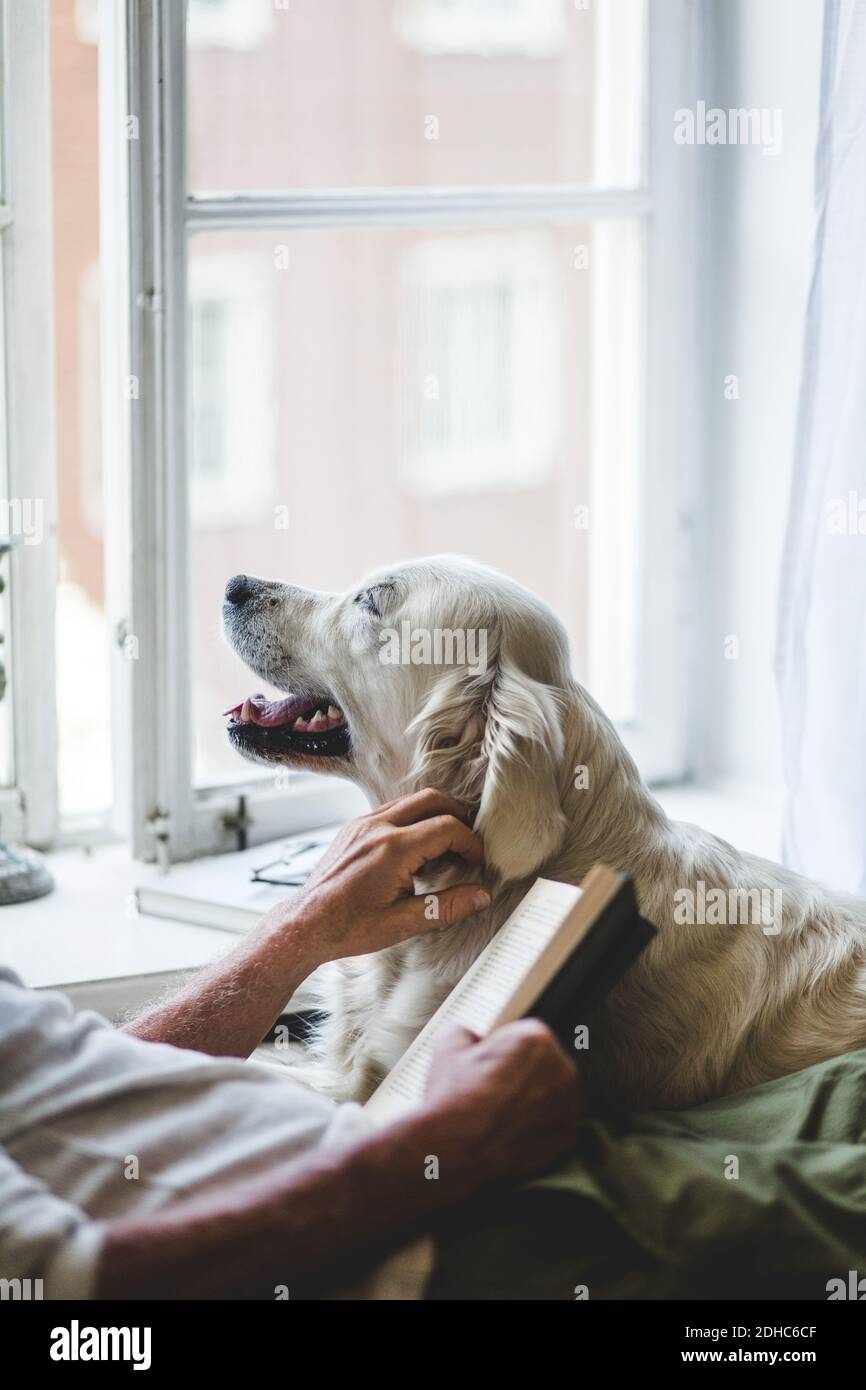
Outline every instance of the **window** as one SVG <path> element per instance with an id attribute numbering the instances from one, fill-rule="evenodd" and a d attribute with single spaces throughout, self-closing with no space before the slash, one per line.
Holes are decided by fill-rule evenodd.
<path id="1" fill-rule="evenodd" d="M 111 693 L 111 643 L 106 594 L 106 504 L 101 434 L 99 170 L 92 153 L 98 145 L 98 56 L 95 46 L 82 35 L 82 9 L 71 0 L 48 5 L 52 120 L 51 183 L 53 234 L 54 367 L 58 488 L 56 606 L 56 647 L 58 778 L 59 812 L 64 831 L 98 832 L 107 824 L 113 800 L 113 751 Z"/>
<path id="2" fill-rule="evenodd" d="M 399 391 L 405 417 L 400 472 L 409 493 L 418 497 L 537 489 L 549 480 L 560 435 L 560 376 L 562 365 L 562 332 L 559 316 L 558 257 L 553 240 L 543 232 L 527 235 L 505 234 L 423 240 L 415 246 L 402 267 L 399 356 L 402 375 Z"/>
<path id="3" fill-rule="evenodd" d="M 241 49 L 253 47 L 265 39 L 271 29 L 271 15 L 274 7 L 250 2 L 250 0 L 189 0 L 187 27 L 188 44 L 194 47 L 234 48 Z"/>
<path id="4" fill-rule="evenodd" d="M 0 826 L 3 838 L 27 837 L 32 843 L 47 843 L 55 833 L 57 814 L 54 703 L 54 599 L 57 505 L 54 464 L 54 400 L 51 364 L 52 342 L 49 132 L 47 16 L 42 5 L 0 5 L 0 63 L 3 81 L 0 108 L 0 256 L 2 263 L 0 318 L 2 497 L 2 523 L 14 546 L 0 562 L 4 583 L 0 613 L 4 686 L 0 709 Z"/>
<path id="5" fill-rule="evenodd" d="M 273 487 L 274 456 L 271 420 L 274 304 L 267 275 L 257 260 L 216 250 L 211 254 L 198 256 L 191 262 L 189 279 L 192 439 L 191 516 L 193 527 L 235 526 L 245 521 L 258 522 Z"/>
<path id="6" fill-rule="evenodd" d="M 692 6 L 615 0 L 603 6 L 493 0 L 297 0 L 286 8 L 265 0 L 196 0 L 187 7 L 156 0 L 101 8 L 102 290 L 99 312 L 112 352 L 101 354 L 103 454 L 113 465 L 90 491 L 84 518 L 110 514 L 104 616 L 78 603 L 79 631 L 103 619 L 111 639 L 115 806 L 139 853 L 173 860 L 234 845 L 241 814 L 259 840 L 340 814 L 341 784 L 296 774 L 285 787 L 240 761 L 225 744 L 220 711 L 249 689 L 250 675 L 217 637 L 225 579 L 241 569 L 338 589 L 392 555 L 461 549 L 510 572 L 546 597 L 570 628 L 576 671 L 615 717 L 650 778 L 677 778 L 687 765 L 676 649 L 684 620 L 675 579 L 687 515 L 669 505 L 690 452 L 687 426 L 662 405 L 682 395 L 692 338 L 690 168 L 671 138 L 672 93 L 689 90 Z M 649 356 L 644 345 L 662 335 L 670 350 Z"/>
<path id="7" fill-rule="evenodd" d="M 234 48 L 250 47 L 264 40 L 270 28 L 272 4 L 263 4 L 255 0 L 186 0 L 188 7 L 188 41 L 191 46 Z M 99 37 L 99 0 L 70 0 L 75 6 L 75 20 L 78 36 L 83 43 L 97 44 Z"/>
<path id="8" fill-rule="evenodd" d="M 515 54 L 528 57 L 549 57 L 561 52 L 566 40 L 565 5 L 559 0 L 456 0 L 398 0 L 394 14 L 395 29 L 404 43 L 425 52 L 443 54 Z"/>
<path id="9" fill-rule="evenodd" d="M 185 80 L 188 187 L 194 194 L 299 189 L 493 188 L 497 186 L 571 184 L 635 188 L 643 178 L 644 0 L 609 0 L 584 7 L 568 0 L 293 0 L 283 8 L 270 0 L 243 0 L 244 12 L 268 19 L 258 41 L 243 48 L 217 50 L 194 41 L 197 6 L 190 7 Z"/>

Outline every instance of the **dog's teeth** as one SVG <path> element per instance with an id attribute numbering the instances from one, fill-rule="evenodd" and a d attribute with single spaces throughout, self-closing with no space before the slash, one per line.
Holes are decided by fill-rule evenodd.
<path id="1" fill-rule="evenodd" d="M 313 717 L 309 722 L 308 728 L 311 730 L 318 730 L 324 727 L 327 723 L 327 717 L 321 712 L 323 711 L 317 709 Z"/>
<path id="2" fill-rule="evenodd" d="M 327 714 L 329 719 L 336 720 L 342 720 L 343 717 L 342 712 L 339 708 L 332 704 L 328 708 Z"/>
<path id="3" fill-rule="evenodd" d="M 302 717 L 298 717 L 292 726 L 293 730 L 300 731 L 307 731 L 308 727 L 306 720 Z"/>
<path id="4" fill-rule="evenodd" d="M 251 701 L 248 696 L 244 701 L 239 716 L 240 722 L 251 722 Z"/>

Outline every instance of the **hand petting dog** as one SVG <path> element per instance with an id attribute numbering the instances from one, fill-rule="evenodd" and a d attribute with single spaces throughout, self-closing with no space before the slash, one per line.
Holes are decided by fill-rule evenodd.
<path id="1" fill-rule="evenodd" d="M 429 913 L 429 896 L 416 896 L 412 877 L 425 864 L 449 852 L 476 870 L 482 863 L 482 842 L 466 824 L 467 812 L 454 798 L 430 789 L 396 800 L 344 826 L 301 893 L 274 906 L 263 918 L 257 930 L 184 989 L 136 1019 L 126 1030 L 143 1039 L 160 1041 L 217 1055 L 248 1056 L 266 1035 L 299 985 L 320 966 L 330 961 L 373 953 L 429 930 L 459 923 L 490 906 L 490 895 L 477 883 L 459 884 L 436 893 L 436 914 Z"/>
<path id="2" fill-rule="evenodd" d="M 414 877 L 428 863 L 447 853 L 459 856 L 468 866 L 477 867 L 482 863 L 482 842 L 467 824 L 469 814 L 464 806 L 444 793 L 430 788 L 388 803 L 344 826 L 313 872 L 300 898 L 273 908 L 269 916 L 275 923 L 285 914 L 292 921 L 299 910 L 315 939 L 322 962 L 373 952 L 434 928 L 458 924 L 490 906 L 491 895 L 477 883 L 458 884 L 431 895 L 416 895 Z"/>

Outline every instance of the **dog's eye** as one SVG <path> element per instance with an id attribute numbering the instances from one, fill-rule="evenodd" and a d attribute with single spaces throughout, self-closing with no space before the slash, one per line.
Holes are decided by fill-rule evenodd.
<path id="1" fill-rule="evenodd" d="M 381 617 L 381 613 L 377 605 L 373 596 L 374 590 L 366 590 L 359 593 L 355 596 L 354 603 L 377 617 Z"/>
<path id="2" fill-rule="evenodd" d="M 381 618 L 382 614 L 379 601 L 382 594 L 392 589 L 394 585 L 383 583 L 359 592 L 354 599 L 354 603 L 360 606 L 377 618 Z"/>

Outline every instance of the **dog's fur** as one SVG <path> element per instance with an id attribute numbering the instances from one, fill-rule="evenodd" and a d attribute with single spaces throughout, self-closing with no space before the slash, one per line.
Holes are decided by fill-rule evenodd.
<path id="1" fill-rule="evenodd" d="M 374 805 L 428 785 L 448 792 L 470 805 L 485 848 L 485 877 L 495 892 L 492 908 L 465 926 L 432 932 L 376 955 L 341 962 L 331 969 L 323 1002 L 329 1016 L 314 1044 L 306 1080 L 337 1097 L 364 1098 L 387 1072 L 539 874 L 578 884 L 595 861 L 625 868 L 633 875 L 642 912 L 660 932 L 593 1021 L 588 1051 L 580 1053 L 597 1103 L 645 1108 L 684 1106 L 777 1077 L 866 1044 L 866 903 L 825 890 L 771 862 L 738 851 L 695 826 L 670 822 L 648 791 L 610 721 L 572 676 L 565 631 L 543 603 L 513 581 L 485 567 L 455 557 L 436 557 L 389 568 L 343 596 L 254 580 L 245 604 L 224 604 L 225 632 L 236 651 L 260 676 L 284 690 L 329 695 L 346 713 L 352 740 L 348 756 L 329 759 L 250 746 L 244 728 L 233 724 L 231 737 L 245 754 L 348 776 L 363 786 Z M 677 925 L 674 894 L 701 881 L 709 888 L 781 890 L 781 914 L 771 935 L 759 925 Z M 413 630 L 483 630 L 487 636 L 487 668 L 382 663 L 381 628 L 399 629 L 405 619 Z M 424 891 L 469 877 L 452 864 L 424 883 Z M 575 785 L 578 767 L 588 769 L 588 786 Z"/>

